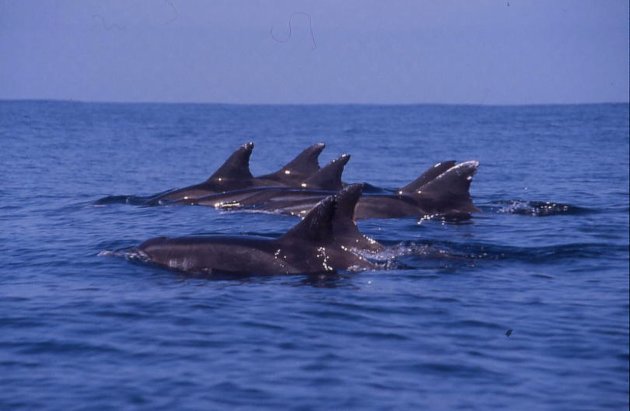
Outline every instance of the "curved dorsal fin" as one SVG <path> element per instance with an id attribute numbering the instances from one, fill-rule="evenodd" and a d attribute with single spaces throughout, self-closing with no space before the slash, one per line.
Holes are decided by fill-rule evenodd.
<path id="1" fill-rule="evenodd" d="M 337 200 L 336 212 L 334 218 L 334 223 L 344 225 L 349 222 L 354 224 L 354 209 L 362 193 L 363 188 L 363 184 L 350 184 L 336 194 Z"/>
<path id="2" fill-rule="evenodd" d="M 429 209 L 426 211 L 434 211 L 439 212 L 443 209 L 454 210 L 461 212 L 475 212 L 479 210 L 473 205 L 469 190 L 474 175 L 479 165 L 479 161 L 466 161 L 448 169 L 448 170 L 421 187 L 420 189 L 411 194 L 415 199 L 421 201 L 423 205 Z"/>
<path id="3" fill-rule="evenodd" d="M 320 169 L 318 161 L 319 156 L 325 147 L 325 143 L 317 143 L 306 148 L 292 160 L 276 172 L 258 177 L 258 178 L 271 180 L 290 185 L 296 185 L 305 180 L 314 174 Z"/>
<path id="4" fill-rule="evenodd" d="M 312 175 L 320 169 L 318 161 L 319 156 L 325 147 L 325 143 L 317 143 L 305 149 L 292 160 L 283 167 L 277 173 L 293 175 L 295 174 L 300 175 L 304 178 Z"/>
<path id="5" fill-rule="evenodd" d="M 437 177 L 452 167 L 455 166 L 456 162 L 451 160 L 437 163 L 428 169 L 416 179 L 410 183 L 398 190 L 403 193 L 410 193 L 416 191 L 421 187 Z"/>
<path id="6" fill-rule="evenodd" d="M 209 177 L 208 182 L 212 181 L 233 180 L 243 180 L 252 179 L 253 177 L 249 169 L 249 160 L 254 146 L 253 142 L 249 142 L 244 144 L 231 154 L 229 158 Z"/>
<path id="7" fill-rule="evenodd" d="M 343 155 L 329 163 L 312 176 L 307 179 L 300 185 L 302 188 L 326 190 L 332 190 L 337 191 L 343 188 L 341 177 L 345 166 L 350 158 L 350 154 L 343 154 Z"/>
<path id="8" fill-rule="evenodd" d="M 306 240 L 315 243 L 322 244 L 326 244 L 330 242 L 334 239 L 333 234 L 333 217 L 335 213 L 335 209 L 336 201 L 335 196 L 330 195 L 322 200 L 306 215 L 304 219 L 294 226 L 285 234 L 280 239 L 280 241 L 288 241 L 292 242 L 298 240 Z"/>
<path id="9" fill-rule="evenodd" d="M 352 184 L 347 186 L 336 195 L 337 199 L 337 205 L 333 219 L 333 226 L 335 241 L 344 247 L 372 251 L 381 251 L 384 247 L 376 241 L 361 234 L 354 220 L 354 213 L 356 205 L 362 194 L 363 184 Z"/>

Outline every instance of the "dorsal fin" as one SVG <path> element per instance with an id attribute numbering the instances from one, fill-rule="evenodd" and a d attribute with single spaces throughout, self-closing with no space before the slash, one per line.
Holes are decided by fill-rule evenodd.
<path id="1" fill-rule="evenodd" d="M 479 161 L 467 161 L 450 168 L 414 192 L 412 196 L 421 202 L 423 208 L 430 212 L 442 212 L 442 210 L 465 213 L 480 211 L 473 205 L 469 190 L 474 175 L 479 165 Z"/>
<path id="2" fill-rule="evenodd" d="M 341 178 L 344 168 L 351 156 L 347 154 L 343 154 L 343 155 L 329 163 L 312 176 L 299 185 L 303 188 L 311 189 L 332 190 L 336 191 L 341 189 L 343 186 Z"/>
<path id="3" fill-rule="evenodd" d="M 361 234 L 354 220 L 354 213 L 355 207 L 362 193 L 363 188 L 363 184 L 353 184 L 347 186 L 336 195 L 337 200 L 337 204 L 333 221 L 333 229 L 335 241 L 345 247 L 373 251 L 381 251 L 384 247 L 376 241 Z"/>
<path id="4" fill-rule="evenodd" d="M 300 175 L 303 179 L 316 173 L 320 168 L 318 161 L 319 156 L 325 147 L 325 143 L 317 143 L 305 149 L 292 160 L 283 167 L 277 173 L 288 175 Z"/>
<path id="5" fill-rule="evenodd" d="M 244 144 L 231 154 L 229 158 L 209 177 L 208 182 L 219 182 L 223 180 L 245 180 L 252 179 L 253 177 L 249 169 L 249 160 L 254 146 L 253 142 L 249 142 Z"/>
<path id="6" fill-rule="evenodd" d="M 354 209 L 362 193 L 363 188 L 363 184 L 350 184 L 336 194 L 337 201 L 336 212 L 334 219 L 334 224 L 341 224 L 345 225 L 349 222 L 354 222 Z"/>
<path id="7" fill-rule="evenodd" d="M 318 161 L 319 156 L 325 147 L 325 143 L 317 143 L 305 149 L 292 160 L 276 172 L 258 177 L 260 179 L 264 179 L 276 181 L 288 185 L 297 185 L 305 180 L 314 174 L 320 169 Z"/>
<path id="8" fill-rule="evenodd" d="M 437 163 L 428 169 L 416 179 L 399 190 L 402 193 L 410 193 L 416 191 L 426 184 L 440 175 L 452 167 L 455 166 L 456 162 L 451 160 L 452 161 L 445 161 Z"/>
<path id="9" fill-rule="evenodd" d="M 305 218 L 293 227 L 279 239 L 282 241 L 307 240 L 314 243 L 323 244 L 327 244 L 333 240 L 333 217 L 335 213 L 336 199 L 331 195 L 322 200 L 312 209 L 308 213 Z"/>

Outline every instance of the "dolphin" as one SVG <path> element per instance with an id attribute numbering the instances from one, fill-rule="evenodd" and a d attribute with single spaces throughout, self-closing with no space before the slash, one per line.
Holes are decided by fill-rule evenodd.
<path id="1" fill-rule="evenodd" d="M 279 209 L 297 200 L 305 201 L 309 206 L 309 210 L 319 201 L 343 188 L 341 177 L 345 166 L 350 159 L 350 155 L 344 154 L 332 161 L 302 183 L 299 188 L 287 187 L 256 187 L 222 193 L 212 194 L 204 197 L 178 200 L 171 203 L 181 205 L 196 205 L 211 206 L 217 208 L 243 208 L 248 207 L 257 208 L 261 206 L 269 208 L 270 204 Z"/>
<path id="2" fill-rule="evenodd" d="M 404 187 L 394 194 L 375 194 L 362 197 L 355 208 L 355 218 L 359 219 L 374 218 L 388 218 L 411 217 L 420 218 L 436 216 L 452 218 L 467 218 L 472 213 L 480 211 L 473 204 L 469 190 L 474 176 L 480 163 L 473 160 L 454 165 L 441 172 L 447 166 L 452 162 L 439 163 L 411 183 Z"/>
<path id="3" fill-rule="evenodd" d="M 146 205 L 158 205 L 175 201 L 193 199 L 213 194 L 253 187 L 276 186 L 292 186 L 297 187 L 319 170 L 318 156 L 326 146 L 322 142 L 309 146 L 277 172 L 259 177 L 254 177 L 249 168 L 249 162 L 254 146 L 254 142 L 248 142 L 239 147 L 207 180 L 201 183 L 161 193 L 145 199 L 139 202 Z M 337 187 L 321 186 L 321 188 L 337 191 Z"/>
<path id="4" fill-rule="evenodd" d="M 354 219 L 394 218 L 413 217 L 418 219 L 430 217 L 436 217 L 466 219 L 473 213 L 480 211 L 474 205 L 469 191 L 471 183 L 479 165 L 479 161 L 468 161 L 454 165 L 450 161 L 436 164 L 415 180 L 394 193 L 368 193 L 361 196 L 356 205 L 354 212 Z M 292 197 L 275 197 L 263 204 L 256 204 L 256 209 L 260 209 L 282 213 L 303 216 L 312 207 L 315 196 L 311 197 L 307 195 L 297 200 L 293 193 Z M 229 208 L 229 204 L 219 206 L 221 208 Z"/>
<path id="5" fill-rule="evenodd" d="M 362 185 L 351 185 L 334 195 L 329 196 L 320 201 L 302 220 L 281 237 L 274 239 L 244 236 L 186 237 L 173 238 L 159 237 L 145 241 L 134 250 L 141 260 L 167 268 L 190 273 L 215 273 L 241 275 L 307 274 L 326 273 L 338 270 L 375 269 L 376 265 L 351 250 L 369 245 L 369 240 L 361 235 L 352 219 L 352 212 L 361 193 Z"/>
<path id="6" fill-rule="evenodd" d="M 97 200 L 95 204 L 127 203 L 141 205 L 158 205 L 174 201 L 198 198 L 212 194 L 253 187 L 274 186 L 292 186 L 297 187 L 319 170 L 318 156 L 326 146 L 322 142 L 309 146 L 278 171 L 264 176 L 254 177 L 251 173 L 249 167 L 249 161 L 254 146 L 253 142 L 248 142 L 239 147 L 205 182 L 177 189 L 169 190 L 150 196 L 136 196 L 122 195 L 108 196 Z"/>
<path id="7" fill-rule="evenodd" d="M 201 183 L 170 191 L 164 194 L 158 195 L 149 200 L 147 204 L 159 204 L 164 201 L 174 201 L 179 199 L 192 198 L 196 198 L 213 193 L 228 191 L 252 186 L 254 178 L 249 169 L 249 160 L 254 146 L 253 142 L 249 142 L 239 147 L 207 180 Z"/>
<path id="8" fill-rule="evenodd" d="M 469 190 L 473 177 L 479 165 L 478 161 L 469 161 L 457 164 L 453 161 L 446 161 L 435 164 L 412 182 L 393 193 L 367 193 L 360 197 L 354 211 L 354 219 L 411 217 L 420 218 L 435 216 L 454 218 L 468 218 L 471 213 L 480 211 L 473 205 Z M 320 200 L 331 193 L 317 188 L 305 186 L 304 189 L 282 188 L 256 188 L 236 191 L 204 197 L 187 202 L 186 204 L 211 206 L 222 209 L 251 209 L 303 216 Z M 322 169 L 320 173 L 329 167 L 339 175 L 337 183 L 341 185 L 341 173 L 350 156 L 345 155 Z"/>

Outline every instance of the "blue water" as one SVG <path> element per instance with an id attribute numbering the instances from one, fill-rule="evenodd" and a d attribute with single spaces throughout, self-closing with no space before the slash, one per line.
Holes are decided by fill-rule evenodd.
<path id="1" fill-rule="evenodd" d="M 0 250 L 0 410 L 226 409 L 292 409 L 583 410 L 628 409 L 629 279 L 629 123 L 628 104 L 519 107 L 429 106 L 254 106 L 72 103 L 68 102 L 0 102 Z M 240 280 L 193 278 L 106 254 L 159 235 L 246 234 L 279 236 L 297 221 L 293 216 L 221 211 L 202 207 L 142 207 L 120 204 L 96 206 L 92 202 L 106 195 L 146 195 L 203 181 L 239 145 L 251 139 L 256 144 L 250 165 L 255 175 L 274 171 L 305 147 L 319 140 L 328 143 L 321 164 L 347 152 L 353 155 L 343 178 L 349 182 L 365 181 L 388 188 L 404 185 L 439 160 L 480 160 L 481 166 L 470 191 L 482 211 L 467 222 L 369 220 L 360 223 L 361 230 L 388 245 L 390 270 L 349 273 L 323 278 L 301 276 L 253 277 Z"/>

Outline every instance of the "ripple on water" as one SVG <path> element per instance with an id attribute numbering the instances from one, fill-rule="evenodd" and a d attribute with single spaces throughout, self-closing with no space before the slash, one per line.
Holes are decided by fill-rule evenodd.
<path id="1" fill-rule="evenodd" d="M 583 215 L 597 212 L 597 210 L 577 206 L 569 204 L 558 203 L 549 201 L 504 200 L 500 200 L 481 207 L 484 211 L 488 211 L 500 213 L 540 217 L 544 217 L 562 215 Z"/>

